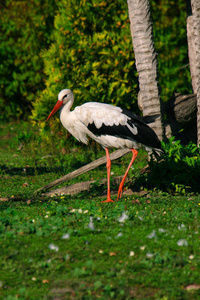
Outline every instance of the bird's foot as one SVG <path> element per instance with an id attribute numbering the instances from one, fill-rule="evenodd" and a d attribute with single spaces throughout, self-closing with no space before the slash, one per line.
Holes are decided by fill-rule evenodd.
<path id="1" fill-rule="evenodd" d="M 118 192 L 117 201 L 118 201 L 120 197 L 121 199 L 122 195 L 123 192 L 121 188 Z M 126 189 L 124 186 L 123 188 L 124 192 Z"/>
<path id="2" fill-rule="evenodd" d="M 119 198 L 121 198 L 122 194 L 122 190 L 121 190 L 119 191 L 118 192 L 117 200 L 118 202 Z"/>
<path id="3" fill-rule="evenodd" d="M 123 191 L 124 188 L 122 182 L 119 187 L 117 199 L 118 202 L 119 198 L 121 198 Z"/>
<path id="4" fill-rule="evenodd" d="M 115 202 L 109 198 L 106 199 L 108 200 L 102 201 L 100 202 L 103 203 Z"/>

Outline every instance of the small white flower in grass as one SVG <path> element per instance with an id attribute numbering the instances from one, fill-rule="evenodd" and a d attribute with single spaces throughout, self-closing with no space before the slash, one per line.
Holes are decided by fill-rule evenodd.
<path id="1" fill-rule="evenodd" d="M 146 247 L 145 246 L 141 246 L 140 249 L 140 250 L 144 251 Z"/>
<path id="2" fill-rule="evenodd" d="M 52 250 L 56 251 L 56 253 L 59 249 L 60 248 L 52 243 L 50 244 L 49 245 L 49 249 Z"/>
<path id="3" fill-rule="evenodd" d="M 45 218 L 48 218 L 50 216 L 46 215 Z"/>
<path id="4" fill-rule="evenodd" d="M 165 232 L 166 231 L 162 228 L 160 228 L 157 230 L 161 233 Z"/>
<path id="5" fill-rule="evenodd" d="M 134 251 L 130 251 L 129 255 L 130 257 L 134 256 L 135 252 L 134 254 Z"/>
<path id="6" fill-rule="evenodd" d="M 148 258 L 151 258 L 155 255 L 153 254 L 148 252 L 146 255 Z"/>
<path id="7" fill-rule="evenodd" d="M 69 211 L 72 213 L 76 212 L 76 209 L 73 209 Z"/>
<path id="8" fill-rule="evenodd" d="M 149 238 L 152 239 L 150 238 L 155 238 L 156 236 L 155 230 L 153 230 L 152 233 L 151 233 L 146 237 Z"/>
<path id="9" fill-rule="evenodd" d="M 118 233 L 117 237 L 119 237 L 123 236 L 123 233 L 121 232 L 119 233 Z"/>
<path id="10" fill-rule="evenodd" d="M 83 214 L 84 213 L 85 214 L 89 212 L 88 210 L 84 210 Z"/>
<path id="11" fill-rule="evenodd" d="M 126 219 L 128 219 L 128 214 L 127 216 L 126 212 L 123 212 L 121 216 L 119 217 L 118 221 L 121 222 L 125 222 Z"/>
<path id="12" fill-rule="evenodd" d="M 93 217 L 90 217 L 90 221 L 88 225 L 88 228 L 92 230 L 96 230 L 95 229 L 93 221 Z"/>
<path id="13" fill-rule="evenodd" d="M 36 277 L 32 277 L 32 281 L 36 281 Z"/>
<path id="14" fill-rule="evenodd" d="M 189 258 L 190 260 L 194 259 L 194 255 L 190 255 Z"/>
<path id="15" fill-rule="evenodd" d="M 35 220 L 35 219 L 33 219 L 32 221 L 34 224 Z"/>
<path id="16" fill-rule="evenodd" d="M 101 248 L 99 251 L 100 254 L 103 254 L 103 250 Z"/>
<path id="17" fill-rule="evenodd" d="M 183 239 L 180 239 L 177 243 L 178 246 L 188 246 L 188 244 L 187 240 Z"/>
<path id="18" fill-rule="evenodd" d="M 62 238 L 63 239 L 69 239 L 70 238 L 70 234 L 68 233 L 67 233 L 63 235 Z"/>
<path id="19" fill-rule="evenodd" d="M 82 213 L 83 212 L 82 209 L 78 209 L 78 213 Z"/>
<path id="20" fill-rule="evenodd" d="M 186 227 L 183 223 L 180 225 L 178 225 L 178 229 L 181 230 L 185 230 L 186 228 Z"/>

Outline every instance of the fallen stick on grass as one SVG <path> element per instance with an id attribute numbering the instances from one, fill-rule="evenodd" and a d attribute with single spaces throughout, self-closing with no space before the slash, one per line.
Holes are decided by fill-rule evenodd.
<path id="1" fill-rule="evenodd" d="M 102 178 L 104 179 L 97 180 L 93 180 L 81 182 L 66 186 L 62 187 L 42 193 L 42 195 L 48 196 L 52 196 L 67 195 L 72 195 L 77 194 L 83 191 L 89 191 L 92 187 L 93 184 L 97 182 L 100 184 L 98 185 L 102 185 L 106 184 L 107 180 L 106 178 Z M 112 185 L 114 185 L 119 186 L 119 185 L 123 178 L 123 175 L 119 176 L 112 177 Z M 125 182 L 129 181 L 128 180 L 128 178 L 126 178 Z M 115 192 L 116 194 L 118 193 L 116 192 Z M 112 193 L 114 193 L 113 191 Z M 130 191 L 129 192 L 130 194 Z"/>
<path id="2" fill-rule="evenodd" d="M 104 156 L 100 158 L 78 169 L 58 179 L 57 179 L 50 183 L 46 185 L 35 191 L 35 193 L 48 190 L 53 187 L 63 183 L 72 179 L 89 171 L 107 162 L 106 156 Z M 127 154 L 127 153 L 131 151 L 128 149 L 119 149 L 110 154 L 110 161 L 115 160 Z"/>

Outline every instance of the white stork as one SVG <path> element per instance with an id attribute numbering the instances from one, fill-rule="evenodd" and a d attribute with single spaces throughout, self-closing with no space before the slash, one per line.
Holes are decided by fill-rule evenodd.
<path id="1" fill-rule="evenodd" d="M 110 196 L 110 177 L 111 163 L 108 148 L 129 148 L 133 154 L 132 158 L 119 187 L 117 201 L 121 196 L 124 183 L 127 175 L 138 153 L 136 149 L 137 149 L 142 145 L 158 150 L 162 151 L 161 144 L 155 132 L 144 122 L 144 118 L 138 116 L 129 111 L 122 109 L 122 108 L 107 104 L 94 102 L 89 102 L 77 107 L 72 111 L 70 111 L 74 101 L 74 95 L 72 91 L 68 89 L 63 89 L 58 95 L 58 101 L 47 119 L 47 122 L 50 117 L 54 115 L 59 108 L 60 110 L 60 119 L 62 124 L 77 140 L 87 144 L 88 142 L 88 137 L 93 139 L 105 148 L 107 160 L 107 200 L 102 202 L 114 202 Z"/>

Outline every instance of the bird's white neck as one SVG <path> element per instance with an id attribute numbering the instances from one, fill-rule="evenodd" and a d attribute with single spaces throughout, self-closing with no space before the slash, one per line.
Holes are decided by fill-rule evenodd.
<path id="1" fill-rule="evenodd" d="M 75 99 L 70 99 L 67 103 L 62 106 L 64 107 L 61 107 L 60 112 L 60 120 L 64 127 L 66 128 L 66 124 L 64 123 L 68 122 L 70 111 L 71 108 L 73 104 L 74 100 Z"/>
<path id="2" fill-rule="evenodd" d="M 61 107 L 60 112 L 60 118 L 63 117 L 64 117 L 70 113 L 70 110 L 73 104 L 74 100 L 72 99 L 69 101 Z"/>

